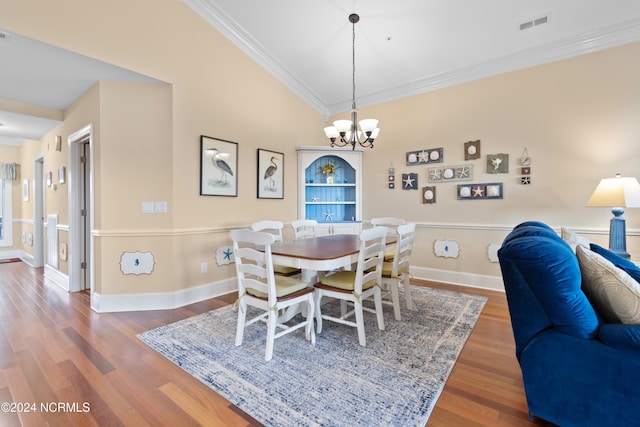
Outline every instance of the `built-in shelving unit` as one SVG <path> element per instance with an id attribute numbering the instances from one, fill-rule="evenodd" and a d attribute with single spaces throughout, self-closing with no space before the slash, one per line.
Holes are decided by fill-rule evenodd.
<path id="1" fill-rule="evenodd" d="M 332 234 L 359 233 L 361 226 L 361 175 L 362 151 L 356 150 L 331 149 L 324 147 L 298 147 L 299 190 L 298 194 L 299 208 L 298 217 L 317 220 L 320 225 L 319 234 Z M 330 176 L 322 174 L 321 168 L 331 161 L 336 165 L 336 173 Z"/>

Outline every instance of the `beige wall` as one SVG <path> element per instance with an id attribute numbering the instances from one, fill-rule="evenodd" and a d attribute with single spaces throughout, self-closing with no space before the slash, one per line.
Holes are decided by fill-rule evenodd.
<path id="1" fill-rule="evenodd" d="M 360 117 L 374 117 L 380 120 L 381 134 L 374 150 L 365 152 L 363 163 L 365 174 L 363 217 L 396 216 L 430 224 L 430 228 L 418 230 L 423 249 L 416 254 L 414 263 L 420 266 L 493 275 L 500 275 L 498 265 L 487 262 L 486 247 L 491 243 L 500 243 L 511 227 L 524 220 L 542 220 L 554 227 L 567 226 L 595 234 L 587 237 L 606 245 L 610 213 L 609 208 L 586 208 L 585 204 L 601 178 L 613 177 L 618 171 L 625 176 L 640 176 L 640 42 L 629 45 L 477 81 L 360 110 Z M 419 173 L 419 186 L 432 185 L 427 180 L 427 166 L 406 166 L 404 159 L 406 151 L 444 147 L 444 165 L 473 164 L 474 182 L 504 182 L 503 200 L 460 201 L 456 199 L 456 183 L 436 184 L 437 203 L 422 205 L 420 191 L 387 190 L 387 169 L 393 162 L 398 180 L 402 173 Z M 628 251 L 640 255 L 640 209 L 627 209 Z M 460 259 L 436 258 L 433 253 L 434 239 L 452 239 L 461 242 Z M 509 174 L 486 174 L 486 154 L 509 153 Z M 526 186 L 519 184 L 519 158 L 526 147 L 531 158 L 532 185 Z M 481 139 L 481 159 L 465 162 L 463 145 L 465 141 Z M 384 194 L 384 203 L 372 195 Z"/>
<path id="2" fill-rule="evenodd" d="M 215 248 L 229 244 L 228 229 L 244 225 L 265 215 L 289 221 L 296 217 L 296 169 L 295 146 L 322 143 L 322 117 L 180 2 L 174 0 L 97 3 L 70 1 L 63 8 L 34 1 L 16 2 L 2 0 L 0 27 L 36 39 L 166 81 L 171 99 L 158 110 L 150 102 L 144 110 L 139 108 L 127 88 L 111 82 L 101 82 L 91 101 L 81 100 L 65 111 L 65 130 L 57 129 L 51 134 L 61 134 L 65 140 L 73 132 L 90 123 L 95 126 L 95 221 L 96 291 L 103 295 L 146 292 L 157 293 L 176 291 L 226 279 L 233 275 L 232 268 L 215 266 Z M 238 197 L 199 196 L 199 158 L 200 138 L 202 134 L 238 142 L 239 152 Z M 284 152 L 286 187 L 284 200 L 260 200 L 256 198 L 257 148 Z M 121 253 L 134 250 L 154 252 L 156 264 L 152 276 L 122 275 L 119 263 Z M 142 201 L 167 201 L 168 214 L 140 214 Z M 48 205 L 62 212 L 69 198 L 58 194 L 58 203 Z M 209 273 L 200 273 L 201 262 L 209 263 Z M 86 107 L 92 116 L 79 120 Z M 86 16 L 100 16 L 99 20 L 86 20 Z M 149 102 L 149 95 L 141 95 L 145 102 Z M 68 162 L 68 151 L 61 154 Z M 53 136 L 47 134 L 42 144 Z M 207 248 L 195 253 L 194 248 Z"/>
<path id="3" fill-rule="evenodd" d="M 228 229 L 268 217 L 290 221 L 296 217 L 296 145 L 324 145 L 321 116 L 177 0 L 153 0 L 96 2 L 68 1 L 63 11 L 56 3 L 0 0 L 0 27 L 166 81 L 157 87 L 101 82 L 65 112 L 65 122 L 34 149 L 27 143 L 22 158 L 40 149 L 48 153 L 46 170 L 68 163 L 68 152 L 52 153 L 45 148 L 54 134 L 68 135 L 91 122 L 94 126 L 95 148 L 96 291 L 103 295 L 177 292 L 233 277 L 233 267 L 215 265 L 215 248 L 229 244 Z M 420 224 L 414 264 L 426 275 L 450 272 L 445 278 L 456 282 L 456 274 L 499 277 L 498 265 L 487 260 L 486 249 L 490 243 L 500 243 L 510 228 L 522 220 L 540 219 L 555 227 L 570 226 L 605 244 L 610 214 L 606 208 L 584 208 L 584 204 L 600 179 L 618 173 L 639 177 L 640 93 L 640 42 L 602 52 L 493 77 L 360 110 L 360 117 L 378 117 L 382 131 L 375 148 L 364 153 L 363 217 L 400 216 Z M 437 184 L 437 204 L 422 204 L 420 191 L 387 190 L 387 170 L 392 162 L 398 178 L 409 171 L 419 173 L 419 187 L 427 185 L 427 166 L 405 166 L 406 151 L 444 147 L 444 165 L 471 163 L 474 167 L 474 182 L 504 182 L 503 200 L 457 201 L 454 184 Z M 239 143 L 238 197 L 199 196 L 199 138 L 202 134 Z M 256 151 L 259 147 L 285 153 L 285 200 L 260 200 L 256 198 Z M 157 261 L 151 276 L 124 276 L 119 269 L 119 255 L 130 250 L 152 251 Z M 434 239 L 458 240 L 461 250 L 458 260 L 433 256 Z M 510 174 L 486 174 L 486 154 L 508 153 Z M 640 254 L 640 212 L 628 210 L 629 250 Z M 520 186 L 517 159 L 526 147 L 532 159 L 532 185 Z M 56 194 L 47 192 L 47 206 L 67 218 L 68 197 L 59 188 Z M 464 162 L 463 143 L 474 139 L 482 140 L 482 159 Z M 142 201 L 168 201 L 168 214 L 140 214 Z M 209 273 L 200 273 L 201 262 L 208 262 Z M 20 218 L 30 218 L 26 204 Z M 99 21 L 85 16 L 100 16 Z"/>

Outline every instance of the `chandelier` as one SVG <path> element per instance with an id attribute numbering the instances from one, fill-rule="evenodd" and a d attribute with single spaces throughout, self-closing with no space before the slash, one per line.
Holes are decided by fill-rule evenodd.
<path id="1" fill-rule="evenodd" d="M 378 135 L 380 130 L 377 126 L 379 121 L 375 119 L 362 119 L 358 124 L 357 118 L 357 112 L 355 96 L 355 25 L 360 19 L 359 15 L 355 14 L 351 14 L 348 19 L 352 24 L 353 33 L 352 42 L 352 99 L 351 120 L 337 120 L 333 122 L 333 126 L 329 126 L 324 129 L 325 134 L 331 141 L 331 147 L 343 147 L 351 144 L 353 150 L 355 150 L 356 143 L 365 148 L 373 148 L 373 142 Z M 357 124 L 361 127 L 358 131 Z"/>

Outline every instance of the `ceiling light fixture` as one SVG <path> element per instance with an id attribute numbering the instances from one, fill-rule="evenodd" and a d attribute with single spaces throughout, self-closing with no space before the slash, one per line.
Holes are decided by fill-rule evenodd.
<path id="1" fill-rule="evenodd" d="M 353 34 L 352 41 L 352 99 L 351 120 L 337 120 L 333 122 L 333 126 L 325 127 L 324 129 L 325 135 L 331 140 L 331 147 L 342 147 L 350 145 L 354 151 L 356 144 L 366 148 L 373 148 L 373 142 L 378 135 L 380 130 L 377 126 L 379 121 L 375 119 L 363 119 L 358 123 L 357 118 L 357 112 L 355 96 L 355 25 L 360 19 L 359 15 L 355 14 L 351 14 L 348 19 L 352 24 L 352 30 Z M 357 129 L 359 124 L 360 130 Z"/>

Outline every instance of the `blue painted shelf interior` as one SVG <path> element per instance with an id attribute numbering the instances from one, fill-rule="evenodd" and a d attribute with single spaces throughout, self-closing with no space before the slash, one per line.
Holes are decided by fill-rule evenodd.
<path id="1" fill-rule="evenodd" d="M 305 189 L 306 219 L 316 219 L 319 222 L 348 222 L 355 221 L 356 215 L 356 194 L 355 169 L 350 164 L 339 157 L 330 155 L 317 158 L 305 171 Z M 337 169 L 333 177 L 333 184 L 327 183 L 327 176 L 320 172 L 322 166 L 331 161 L 336 165 Z"/>

